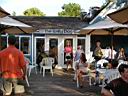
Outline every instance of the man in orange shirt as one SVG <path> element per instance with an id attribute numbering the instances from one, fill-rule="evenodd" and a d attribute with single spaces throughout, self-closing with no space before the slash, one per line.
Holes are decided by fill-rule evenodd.
<path id="1" fill-rule="evenodd" d="M 16 88 L 19 88 L 17 87 L 18 85 L 18 80 L 20 80 L 24 78 L 26 74 L 26 67 L 24 58 L 24 54 L 15 47 L 16 40 L 15 36 L 11 35 L 10 35 L 8 39 L 9 46 L 5 49 L 1 51 L 0 52 L 0 71 L 2 75 L 3 80 L 3 84 L 2 88 L 1 88 L 5 95 L 10 95 L 12 91 L 12 85 L 14 88 L 14 89 L 14 90 L 18 90 L 19 89 L 15 89 Z"/>

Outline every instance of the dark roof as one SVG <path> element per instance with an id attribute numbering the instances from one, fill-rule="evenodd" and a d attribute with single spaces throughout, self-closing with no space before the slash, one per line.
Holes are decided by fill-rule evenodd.
<path id="1" fill-rule="evenodd" d="M 81 20 L 79 19 L 81 18 L 75 17 L 51 17 L 37 16 L 12 16 L 12 18 L 16 19 L 25 23 L 29 25 L 34 27 L 34 28 L 38 30 L 41 29 L 71 29 L 78 30 L 88 25 L 88 23 Z"/>

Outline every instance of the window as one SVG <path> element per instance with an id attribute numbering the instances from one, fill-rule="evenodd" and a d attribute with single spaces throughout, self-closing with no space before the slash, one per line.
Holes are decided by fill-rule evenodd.
<path id="1" fill-rule="evenodd" d="M 19 37 L 16 37 L 16 43 L 15 44 L 16 48 L 20 49 L 19 48 Z"/>
<path id="2" fill-rule="evenodd" d="M 85 51 L 85 39 L 78 39 L 77 42 L 77 46 L 81 45 L 83 50 Z"/>
<path id="3" fill-rule="evenodd" d="M 2 36 L 1 39 L 0 43 L 1 41 L 1 50 L 5 49 L 6 47 L 7 49 L 7 37 L 6 36 Z"/>
<path id="4" fill-rule="evenodd" d="M 22 50 L 24 54 L 30 54 L 30 38 L 28 37 L 21 37 L 20 43 L 21 41 L 21 48 L 20 46 L 21 52 Z"/>

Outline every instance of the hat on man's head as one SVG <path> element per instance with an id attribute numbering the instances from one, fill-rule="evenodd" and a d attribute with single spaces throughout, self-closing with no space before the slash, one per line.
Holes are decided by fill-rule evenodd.
<path id="1" fill-rule="evenodd" d="M 8 38 L 15 38 L 15 35 L 11 34 L 10 35 L 9 33 Z"/>
<path id="2" fill-rule="evenodd" d="M 14 45 L 16 43 L 16 39 L 15 35 L 11 34 L 8 36 L 8 43 L 12 45 Z"/>

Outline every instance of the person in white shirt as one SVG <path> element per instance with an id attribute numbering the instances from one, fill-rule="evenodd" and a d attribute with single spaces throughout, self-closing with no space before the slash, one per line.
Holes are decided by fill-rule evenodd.
<path id="1" fill-rule="evenodd" d="M 108 56 L 108 61 L 111 61 L 115 59 L 116 55 L 117 52 L 115 51 L 113 45 L 110 49 L 109 47 Z"/>

